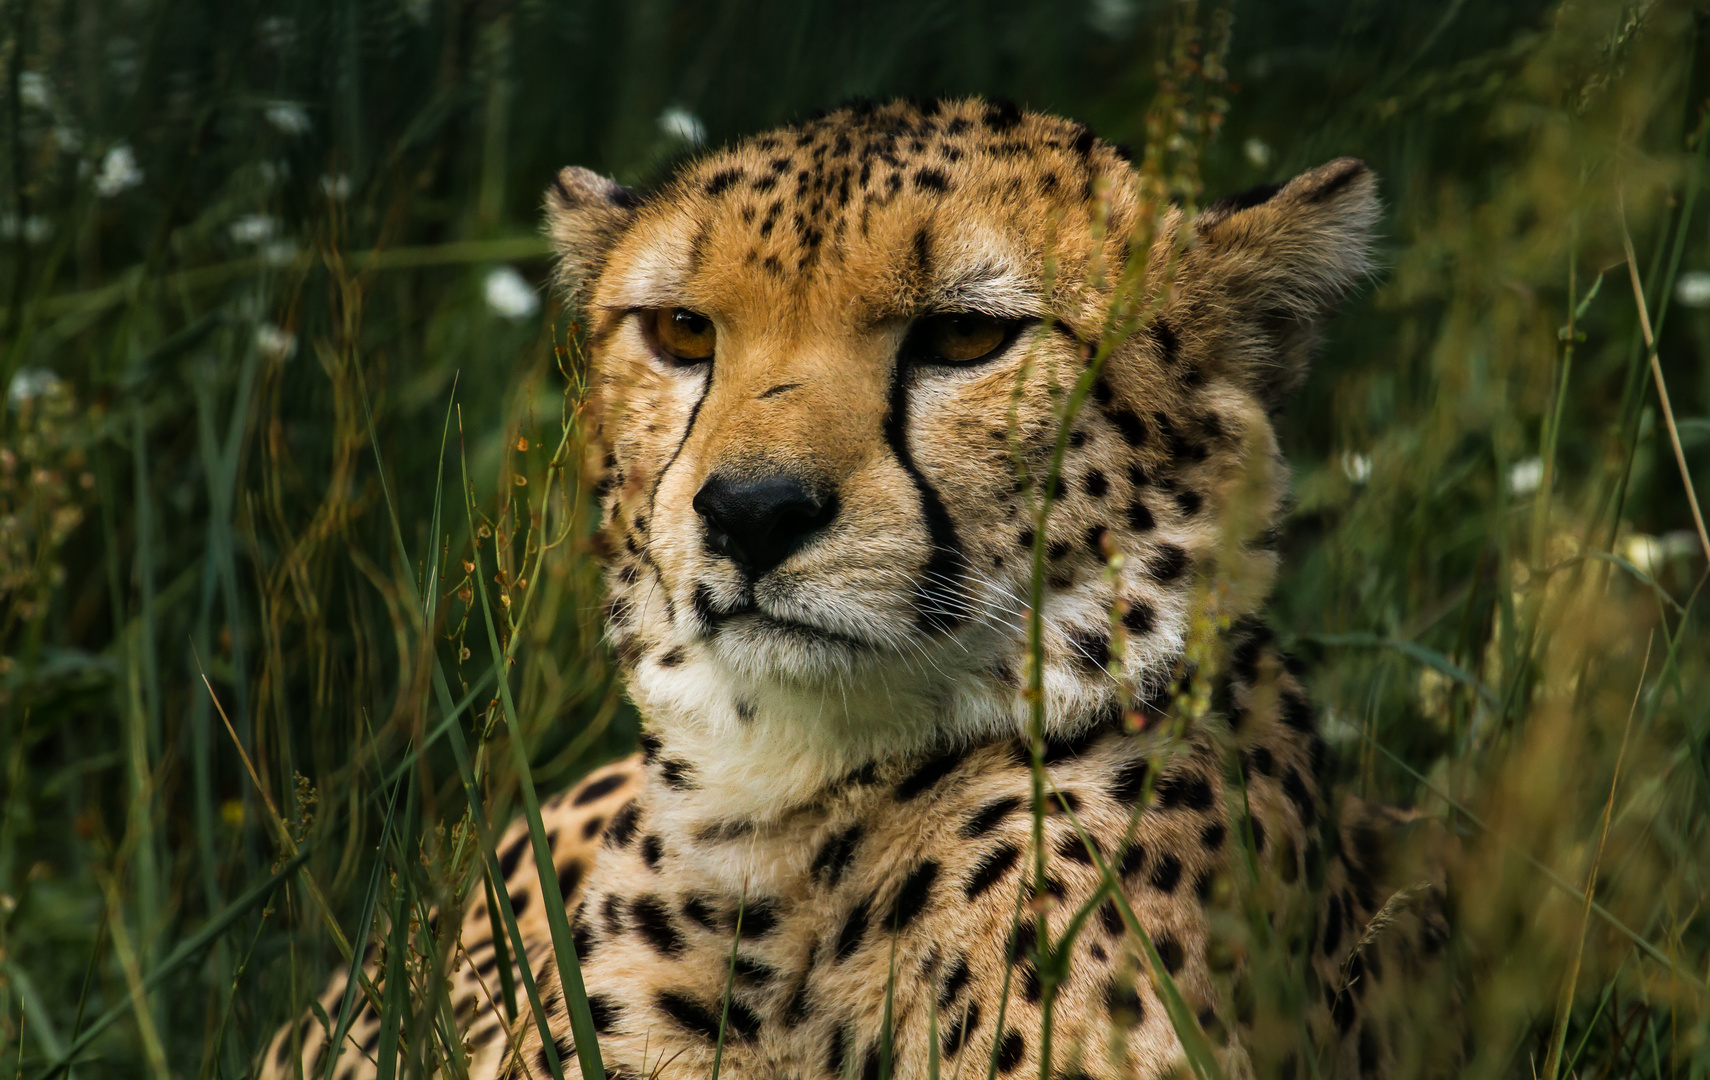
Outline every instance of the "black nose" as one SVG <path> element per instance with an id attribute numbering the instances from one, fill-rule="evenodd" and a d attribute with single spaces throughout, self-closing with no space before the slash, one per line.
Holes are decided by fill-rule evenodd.
<path id="1" fill-rule="evenodd" d="M 782 474 L 740 478 L 714 474 L 693 498 L 692 506 L 705 522 L 708 545 L 716 552 L 733 560 L 751 577 L 759 577 L 782 562 L 834 518 L 838 509 L 835 493 L 821 495 L 800 479 Z"/>

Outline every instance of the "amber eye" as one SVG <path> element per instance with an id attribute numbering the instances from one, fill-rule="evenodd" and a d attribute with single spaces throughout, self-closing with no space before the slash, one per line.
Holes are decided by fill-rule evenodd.
<path id="1" fill-rule="evenodd" d="M 712 321 L 707 317 L 684 308 L 665 308 L 650 312 L 652 337 L 656 346 L 673 360 L 686 363 L 695 363 L 711 359 L 714 353 L 716 332 Z"/>
<path id="2" fill-rule="evenodd" d="M 1002 320 L 974 313 L 957 313 L 931 316 L 920 321 L 910 333 L 908 352 L 916 363 L 964 364 L 986 359 L 1000 350 L 1010 341 L 1019 325 L 1016 321 Z"/>

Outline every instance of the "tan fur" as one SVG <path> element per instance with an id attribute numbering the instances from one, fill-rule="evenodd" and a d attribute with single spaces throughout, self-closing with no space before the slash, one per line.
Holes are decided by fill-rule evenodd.
<path id="1" fill-rule="evenodd" d="M 1345 159 L 1192 218 L 1142 203 L 1125 158 L 1077 123 L 974 100 L 845 110 L 741 142 L 686 166 L 659 192 L 640 200 L 583 170 L 567 170 L 548 194 L 548 230 L 560 246 L 562 287 L 585 304 L 592 332 L 612 641 L 645 724 L 646 779 L 571 903 L 605 1066 L 616 1076 L 705 1077 L 727 1007 L 720 1074 L 733 1080 L 878 1074 L 888 987 L 895 1076 L 923 1076 L 933 1010 L 947 1075 L 1038 1074 L 1040 1008 L 1054 1001 L 1054 1069 L 1063 1075 L 1163 1077 L 1182 1065 L 1181 1044 L 1113 903 L 1094 905 L 1060 987 L 1037 977 L 1048 954 L 1016 946 L 1017 913 L 1044 909 L 1053 942 L 1101 883 L 1070 822 L 1088 831 L 1230 1072 L 1284 1070 L 1300 1030 L 1255 1045 L 1241 898 L 1304 930 L 1306 1003 L 1292 1006 L 1327 1068 L 1362 1074 L 1388 1062 L 1362 998 L 1379 977 L 1362 950 L 1362 979 L 1332 981 L 1375 910 L 1414 943 L 1429 920 L 1392 904 L 1367 833 L 1374 813 L 1353 807 L 1334 828 L 1311 707 L 1256 614 L 1275 571 L 1270 543 L 1287 479 L 1268 416 L 1302 374 L 1325 317 L 1364 274 L 1378 203 L 1365 166 Z M 713 479 L 778 475 L 835 498 L 835 514 L 771 570 L 750 575 L 714 546 L 695 500 Z M 1046 894 L 1033 895 L 1025 628 L 1039 498 L 1060 436 L 1067 440 L 1061 484 L 1043 535 L 1045 773 L 1064 796 L 1045 821 Z M 920 318 L 967 311 L 1027 323 L 1006 351 L 969 366 L 918 365 L 899 353 Z M 717 345 L 710 361 L 684 365 L 653 351 L 644 313 L 683 307 L 711 320 Z M 549 1075 L 536 1023 L 523 1016 L 503 1075 Z M 555 1049 L 574 1075 L 567 1009 L 537 929 Z M 1061 399 L 1097 356 L 1104 364 L 1068 434 L 1060 430 Z M 726 1000 L 738 906 L 744 909 L 732 993 Z"/>

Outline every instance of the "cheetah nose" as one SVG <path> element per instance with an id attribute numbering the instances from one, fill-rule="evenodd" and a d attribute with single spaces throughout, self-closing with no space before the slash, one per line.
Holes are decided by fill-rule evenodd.
<path id="1" fill-rule="evenodd" d="M 802 480 L 782 473 L 744 478 L 716 474 L 708 479 L 692 500 L 692 506 L 704 521 L 707 544 L 714 552 L 734 561 L 751 579 L 765 574 L 807 543 L 815 533 L 831 523 L 837 512 L 836 493 L 819 493 Z"/>

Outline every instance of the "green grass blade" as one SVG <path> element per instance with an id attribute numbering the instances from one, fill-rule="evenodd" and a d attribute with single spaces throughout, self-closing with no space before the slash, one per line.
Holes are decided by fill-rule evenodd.
<path id="1" fill-rule="evenodd" d="M 287 859 L 265 879 L 252 887 L 194 934 L 181 942 L 145 978 L 142 985 L 143 991 L 152 991 L 217 939 L 241 916 L 265 903 L 279 884 L 294 873 L 307 859 L 312 846 L 306 841 L 294 856 Z M 35 1080 L 51 1080 L 66 1071 L 81 1052 L 104 1030 L 131 1010 L 130 1002 L 122 1000 L 89 1024 L 60 1057 L 37 1076 Z"/>

